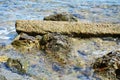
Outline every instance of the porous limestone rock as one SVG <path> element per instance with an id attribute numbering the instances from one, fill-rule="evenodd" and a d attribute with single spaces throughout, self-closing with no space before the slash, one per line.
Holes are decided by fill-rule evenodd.
<path id="1" fill-rule="evenodd" d="M 58 33 L 71 36 L 78 37 L 100 37 L 103 36 L 101 37 L 105 36 L 103 37 L 110 36 L 114 36 L 112 37 L 120 36 L 120 24 L 111 24 L 95 23 L 89 23 L 75 22 L 59 21 L 48 21 L 32 20 L 17 20 L 16 23 L 16 30 L 18 33 L 22 33 L 20 32 L 26 33 L 30 35 L 39 35 L 37 34 L 41 35 L 41 34 L 43 35 L 49 33 Z"/>

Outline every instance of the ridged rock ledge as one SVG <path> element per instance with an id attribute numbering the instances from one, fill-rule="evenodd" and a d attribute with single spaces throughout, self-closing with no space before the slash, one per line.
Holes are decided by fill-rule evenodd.
<path id="1" fill-rule="evenodd" d="M 110 36 L 118 36 L 116 37 L 120 36 L 120 24 L 107 24 L 103 23 L 105 24 L 101 23 L 88 23 L 74 22 L 58 21 L 48 21 L 32 20 L 17 20 L 15 26 L 16 24 L 16 30 L 18 33 L 23 32 L 25 33 L 34 35 L 39 34 L 53 33 L 57 33 L 64 34 L 76 37 L 95 37 Z"/>

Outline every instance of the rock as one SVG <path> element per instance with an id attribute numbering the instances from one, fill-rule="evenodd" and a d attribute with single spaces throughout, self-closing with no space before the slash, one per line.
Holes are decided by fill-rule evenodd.
<path id="1" fill-rule="evenodd" d="M 116 78 L 120 80 L 120 69 L 117 69 L 115 70 Z"/>
<path id="2" fill-rule="evenodd" d="M 114 51 L 107 54 L 102 57 L 99 58 L 95 60 L 95 63 L 93 65 L 93 69 L 95 70 L 95 74 L 96 73 L 103 76 L 103 77 L 107 77 L 109 79 L 116 80 L 116 78 L 120 79 L 120 72 L 119 74 L 120 70 L 120 51 L 118 50 L 119 51 Z"/>
<path id="3" fill-rule="evenodd" d="M 5 76 L 1 75 L 0 76 L 0 80 L 7 80 Z"/>
<path id="4" fill-rule="evenodd" d="M 16 73 L 22 74 L 26 74 L 26 70 L 24 65 L 17 59 L 15 59 L 9 58 L 6 63 L 6 64 L 10 69 L 12 71 Z"/>
<path id="5" fill-rule="evenodd" d="M 41 39 L 40 44 L 43 45 L 47 44 L 49 42 L 54 39 L 54 38 L 53 34 L 49 33 L 44 35 L 43 36 Z"/>
<path id="6" fill-rule="evenodd" d="M 27 40 L 16 40 L 12 42 L 12 46 L 17 50 L 21 52 L 29 52 L 33 50 L 33 48 L 37 50 L 38 48 L 39 50 L 39 42 L 37 41 L 35 42 Z M 36 47 L 37 47 L 37 48 L 36 49 Z"/>
<path id="7" fill-rule="evenodd" d="M 40 43 L 40 37 L 36 37 L 30 36 L 24 33 L 22 33 L 18 35 L 11 44 L 12 44 L 12 45 L 15 49 L 20 51 L 21 52 L 29 52 L 33 51 L 34 53 L 35 50 L 39 50 L 40 46 L 39 41 Z M 38 36 L 38 35 L 37 34 L 37 36 Z"/>
<path id="8" fill-rule="evenodd" d="M 51 50 L 52 52 L 56 52 L 62 50 L 63 51 L 64 50 L 68 50 L 67 53 L 70 49 L 70 42 L 68 37 L 66 36 L 65 36 L 58 34 L 53 34 L 55 33 L 51 34 L 53 33 L 49 33 L 44 35 L 43 36 L 40 42 L 40 45 L 44 47 L 43 49 L 47 51 L 47 50 Z M 64 49 L 59 49 L 62 48 Z"/>
<path id="9" fill-rule="evenodd" d="M 63 65 L 64 63 L 65 65 L 68 60 L 68 56 L 71 49 L 69 38 L 65 36 L 63 36 L 59 34 L 53 34 L 49 33 L 49 34 L 44 35 L 42 39 L 41 40 L 41 44 L 40 42 L 41 46 L 41 49 L 45 51 L 47 55 L 47 57 L 49 57 L 53 60 L 51 61 L 55 61 Z"/>
<path id="10" fill-rule="evenodd" d="M 24 33 L 20 33 L 14 40 L 31 40 L 31 41 L 35 40 L 35 37 L 31 36 L 29 36 L 29 35 Z"/>
<path id="11" fill-rule="evenodd" d="M 9 59 L 8 58 L 7 56 L 0 56 L 0 62 L 5 62 Z"/>
<path id="12" fill-rule="evenodd" d="M 63 13 L 59 13 L 59 14 L 50 15 L 44 18 L 44 20 L 51 21 L 75 21 L 75 22 L 79 20 L 74 16 L 70 14 Z"/>
<path id="13" fill-rule="evenodd" d="M 88 23 L 74 22 L 58 21 L 48 21 L 32 20 L 17 20 L 16 23 L 16 31 L 19 33 L 24 32 L 22 33 L 26 33 L 30 35 L 39 35 L 37 34 L 41 35 L 41 34 L 43 35 L 49 33 L 58 33 L 71 36 L 76 37 L 101 37 L 105 36 L 103 37 L 110 36 L 120 36 L 120 24 L 110 24 L 94 23 Z"/>
<path id="14" fill-rule="evenodd" d="M 29 38 L 28 34 L 27 37 L 28 35 L 27 39 L 26 37 L 21 39 L 21 36 L 12 42 L 12 46 L 21 52 L 25 52 L 26 53 L 27 51 L 35 53 L 36 52 L 34 47 L 36 46 L 40 46 L 39 47 L 35 47 L 40 51 L 41 50 L 45 52 L 46 56 L 44 57 L 47 59 L 49 59 L 49 61 L 55 63 L 53 62 L 60 64 L 61 66 L 65 66 L 67 64 L 74 64 L 79 66 L 80 64 L 81 66 L 81 61 L 78 61 L 81 59 L 76 58 L 73 62 L 73 58 L 74 56 L 70 53 L 71 51 L 71 43 L 72 43 L 70 38 L 68 36 L 62 35 L 58 33 L 49 33 L 42 36 L 42 37 L 38 35 L 34 37 L 35 39 L 35 40 L 33 39 L 33 37 L 31 41 L 31 37 Z M 36 40 L 36 45 L 33 41 L 35 41 Z"/>

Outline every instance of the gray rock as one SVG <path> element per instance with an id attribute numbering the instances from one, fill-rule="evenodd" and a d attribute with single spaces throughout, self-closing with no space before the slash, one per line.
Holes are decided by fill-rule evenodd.
<path id="1" fill-rule="evenodd" d="M 58 52 L 61 51 L 63 53 L 68 53 L 70 50 L 70 44 L 71 44 L 68 37 L 66 36 L 65 36 L 58 34 L 53 34 L 55 33 L 51 34 L 53 33 L 49 33 L 45 35 L 44 35 L 41 40 L 40 43 L 42 47 L 43 45 L 44 49 L 44 50 L 48 51 L 48 50 L 52 53 Z"/>
<path id="2" fill-rule="evenodd" d="M 51 21 L 75 21 L 75 22 L 79 20 L 74 16 L 70 14 L 63 13 L 59 13 L 59 14 L 50 15 L 44 18 L 44 20 Z"/>
<path id="3" fill-rule="evenodd" d="M 65 36 L 58 34 L 53 34 L 49 33 L 49 34 L 44 35 L 42 39 L 41 40 L 40 45 L 41 43 L 41 49 L 45 51 L 47 54 L 47 56 L 51 58 L 53 62 L 54 61 L 55 61 L 62 65 L 66 64 L 68 60 L 68 56 L 71 49 L 70 43 L 71 45 L 69 38 L 66 36 Z"/>

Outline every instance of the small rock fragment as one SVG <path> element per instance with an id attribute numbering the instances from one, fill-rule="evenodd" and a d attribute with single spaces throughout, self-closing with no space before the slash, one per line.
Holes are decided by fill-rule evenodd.
<path id="1" fill-rule="evenodd" d="M 26 74 L 26 69 L 25 71 L 24 67 L 21 62 L 17 59 L 15 59 L 9 58 L 7 61 L 6 65 L 10 68 L 11 71 L 21 74 Z"/>

